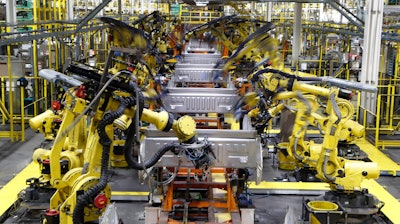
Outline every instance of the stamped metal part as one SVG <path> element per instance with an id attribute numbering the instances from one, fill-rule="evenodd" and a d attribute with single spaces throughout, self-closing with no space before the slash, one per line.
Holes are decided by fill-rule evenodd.
<path id="1" fill-rule="evenodd" d="M 168 88 L 168 93 L 165 97 L 161 98 L 165 108 L 168 112 L 175 113 L 227 113 L 232 112 L 232 110 L 240 98 L 237 93 L 235 89 L 227 88 Z"/>
<path id="2" fill-rule="evenodd" d="M 201 140 L 206 137 L 212 144 L 213 151 L 216 157 L 216 159 L 212 161 L 212 166 L 228 168 L 249 168 L 255 170 L 257 182 L 261 180 L 263 163 L 262 148 L 260 141 L 255 130 L 225 130 L 202 129 L 198 130 L 198 139 Z M 178 139 L 174 136 L 173 132 L 163 132 L 150 128 L 145 131 L 145 137 L 140 147 L 140 152 L 141 156 L 145 161 L 149 159 L 165 144 L 173 142 L 178 142 Z M 182 160 L 180 164 L 181 167 L 193 167 L 193 163 L 184 156 L 179 158 L 171 152 L 166 152 L 161 158 L 155 166 L 162 167 L 175 167 L 179 164 L 179 159 Z"/>

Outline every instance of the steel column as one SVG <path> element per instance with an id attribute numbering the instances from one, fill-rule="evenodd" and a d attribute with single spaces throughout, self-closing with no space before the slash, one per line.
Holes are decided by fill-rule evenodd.
<path id="1" fill-rule="evenodd" d="M 266 20 L 267 22 L 271 22 L 272 16 L 272 12 L 273 4 L 272 2 L 268 2 L 267 5 L 267 11 Z"/>
<path id="2" fill-rule="evenodd" d="M 16 17 L 17 19 L 16 10 L 16 1 L 7 1 L 6 8 L 6 20 L 7 24 L 17 24 L 17 22 Z M 8 31 L 6 32 L 14 32 L 15 30 L 15 28 L 10 26 Z"/>
<path id="3" fill-rule="evenodd" d="M 374 1 L 372 0 L 368 0 L 366 3 L 366 8 L 365 17 L 366 17 L 364 33 L 364 50 L 362 58 L 362 66 L 361 75 L 360 79 L 362 83 L 376 86 L 378 84 L 379 60 L 381 49 L 381 40 L 383 12 L 383 0 Z M 376 93 L 370 93 L 362 92 L 361 99 L 361 106 L 374 113 L 375 113 L 376 109 Z"/>
<path id="4" fill-rule="evenodd" d="M 296 66 L 296 65 L 298 62 L 299 55 L 301 50 L 301 27 L 302 21 L 301 23 L 302 11 L 302 3 L 295 3 L 294 10 L 294 22 L 293 37 L 292 56 L 292 66 Z"/>
<path id="5" fill-rule="evenodd" d="M 74 19 L 73 12 L 73 8 L 74 0 L 66 0 L 66 17 L 67 21 L 72 21 Z"/>

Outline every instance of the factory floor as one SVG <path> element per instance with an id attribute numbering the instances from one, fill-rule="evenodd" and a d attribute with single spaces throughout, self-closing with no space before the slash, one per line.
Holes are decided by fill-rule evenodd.
<path id="1" fill-rule="evenodd" d="M 287 194 L 283 190 L 279 193 L 266 193 L 262 191 L 254 191 L 250 190 L 252 202 L 255 208 L 255 223 L 284 223 L 286 217 L 287 223 L 299 223 L 303 206 L 302 202 L 304 198 L 312 199 L 318 197 L 317 195 L 304 194 L 295 195 L 291 193 Z M 43 141 L 42 135 L 34 133 L 27 128 L 25 135 L 27 140 L 23 142 L 11 142 L 5 139 L 0 139 L 0 182 L 1 190 L 26 166 L 31 163 L 32 150 L 36 147 Z M 145 206 L 149 204 L 144 196 L 142 201 L 137 197 L 133 198 L 123 196 L 115 200 L 115 203 L 119 217 L 125 223 L 140 224 L 145 223 Z M 121 169 L 113 169 L 113 176 L 111 182 L 112 190 L 120 192 L 148 192 L 147 183 L 139 183 L 138 178 L 138 174 L 135 170 Z M 274 157 L 271 155 L 264 158 L 263 181 L 272 182 L 278 177 L 278 181 L 286 181 L 279 178 L 284 177 L 285 171 L 279 170 L 276 166 Z M 400 198 L 400 177 L 386 175 L 380 176 L 377 182 L 393 196 L 398 201 Z M 395 163 L 400 163 L 400 149 L 388 149 L 384 151 Z M 390 220 L 394 223 L 400 223 L 400 217 L 396 220 Z"/>

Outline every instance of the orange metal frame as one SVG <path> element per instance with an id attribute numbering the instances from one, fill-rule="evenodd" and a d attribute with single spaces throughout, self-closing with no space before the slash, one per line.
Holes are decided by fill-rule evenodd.
<path id="1" fill-rule="evenodd" d="M 227 209 L 227 212 L 239 212 L 237 204 L 231 188 L 229 179 L 228 179 L 227 175 L 232 170 L 229 168 L 211 168 L 208 179 L 211 181 L 202 181 L 196 182 L 193 178 L 195 174 L 203 174 L 203 171 L 200 169 L 196 169 L 180 168 L 177 174 L 177 179 L 184 178 L 184 180 L 173 181 L 169 186 L 165 196 L 162 208 L 162 212 L 169 212 L 173 211 L 173 206 L 176 205 L 183 204 L 182 200 L 174 199 L 174 190 L 181 188 L 186 188 L 189 183 L 190 188 L 197 189 L 206 189 L 210 190 L 214 188 L 222 189 L 227 191 L 226 199 L 225 201 L 217 200 L 213 200 L 213 198 L 208 198 L 207 200 L 191 201 L 189 204 L 189 208 L 206 208 L 210 207 Z M 213 182 L 211 177 L 213 173 L 223 173 L 225 176 L 225 182 Z M 170 221 L 167 223 L 182 223 L 175 220 L 169 219 Z"/>

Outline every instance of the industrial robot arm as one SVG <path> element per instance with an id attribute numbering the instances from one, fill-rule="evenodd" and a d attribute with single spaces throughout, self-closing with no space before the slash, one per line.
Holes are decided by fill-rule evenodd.
<path id="1" fill-rule="evenodd" d="M 304 78 L 273 69 L 264 69 L 254 74 L 251 78 L 253 82 L 257 82 L 264 97 L 274 102 L 296 98 L 298 99 L 298 103 L 293 106 L 296 111 L 296 119 L 290 140 L 288 153 L 294 159 L 300 163 L 304 163 L 308 164 L 316 169 L 318 178 L 330 184 L 332 190 L 348 192 L 361 191 L 361 182 L 365 179 L 377 178 L 379 175 L 379 170 L 376 163 L 357 161 L 350 161 L 338 156 L 337 151 L 337 144 L 341 137 L 341 132 L 345 126 L 349 127 L 348 117 L 343 118 L 342 114 L 338 105 L 338 96 L 342 94 L 341 90 L 335 86 L 346 87 L 359 90 L 370 91 L 376 90 L 374 87 L 347 82 L 331 78 L 327 79 L 315 77 L 311 78 Z M 323 142 L 321 147 L 316 156 L 310 151 L 308 146 L 303 140 L 307 126 L 316 120 L 313 115 L 316 111 L 305 97 L 305 94 L 310 94 L 316 96 L 325 98 L 327 102 L 326 115 L 324 119 L 323 132 Z M 327 88 L 307 83 L 301 81 L 315 81 L 328 82 L 332 86 Z M 353 133 L 358 136 L 362 135 L 362 130 L 357 125 Z M 272 107 L 267 109 L 268 111 L 276 108 Z"/>
<path id="2" fill-rule="evenodd" d="M 133 168 L 140 169 L 146 169 L 156 164 L 163 154 L 169 151 L 177 154 L 183 152 L 193 163 L 195 167 L 209 166 L 214 158 L 210 143 L 205 139 L 201 141 L 197 139 L 195 122 L 191 116 L 183 116 L 176 120 L 170 113 L 165 111 L 157 112 L 144 108 L 144 98 L 136 84 L 124 73 L 120 73 L 119 79 L 110 87 L 113 80 L 109 79 L 103 87 L 104 91 L 100 91 L 98 97 L 87 91 L 97 89 L 93 81 L 85 82 L 81 86 L 71 88 L 66 97 L 61 125 L 53 144 L 51 150 L 37 152 L 35 157 L 47 162 L 48 167 L 46 177 L 49 187 L 57 189 L 50 202 L 50 210 L 58 214 L 60 223 L 81 223 L 97 219 L 99 214 L 109 201 L 110 195 L 110 188 L 108 184 L 109 174 L 109 162 L 112 157 L 115 127 L 127 131 L 126 151 L 132 150 L 130 145 L 138 127 L 135 121 L 137 116 L 141 121 L 154 124 L 157 129 L 164 131 L 173 130 L 179 141 L 177 144 L 172 142 L 161 147 L 157 153 L 149 160 L 141 163 L 133 162 L 129 165 L 134 164 Z M 70 157 L 64 156 L 68 145 L 64 144 L 73 136 L 68 135 L 74 128 L 73 126 L 82 124 L 87 120 L 82 118 L 88 111 L 92 102 L 98 98 L 99 102 L 97 109 L 90 114 L 90 125 L 87 130 L 87 134 L 77 141 L 87 143 L 71 151 L 80 151 L 79 155 L 71 153 Z M 126 161 L 132 161 L 131 154 L 126 153 Z M 117 85 L 118 81 L 123 83 L 128 82 L 131 84 Z M 118 89 L 118 86 L 125 86 L 125 89 Z M 77 119 L 82 119 L 82 122 L 76 122 Z M 119 75 L 113 75 L 114 80 Z M 63 158 L 68 163 L 62 163 Z"/>

